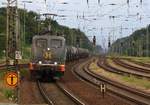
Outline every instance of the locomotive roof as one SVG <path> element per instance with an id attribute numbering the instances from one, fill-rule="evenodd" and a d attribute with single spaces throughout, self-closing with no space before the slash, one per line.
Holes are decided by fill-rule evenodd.
<path id="1" fill-rule="evenodd" d="M 61 40 L 66 39 L 62 36 L 50 35 L 36 35 L 32 38 L 34 39 L 41 38 L 49 38 L 52 39 L 50 38 L 59 39 L 63 39 Z"/>

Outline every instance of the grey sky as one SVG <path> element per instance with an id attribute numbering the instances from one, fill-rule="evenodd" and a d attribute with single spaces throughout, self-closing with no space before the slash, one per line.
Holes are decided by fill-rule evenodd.
<path id="1" fill-rule="evenodd" d="M 104 46 L 102 47 L 107 47 L 108 39 L 109 35 L 111 37 L 111 41 L 113 41 L 117 39 L 118 38 L 130 35 L 131 33 L 137 29 L 140 29 L 141 27 L 145 27 L 149 24 L 150 20 L 150 0 L 143 0 L 142 6 L 140 3 L 140 0 L 129 0 L 130 2 L 128 7 L 127 2 L 127 0 L 100 0 L 100 4 L 98 4 L 98 0 L 88 0 L 89 2 L 87 6 L 87 0 L 47 0 L 47 8 L 44 2 L 46 0 L 18 0 L 19 2 L 19 8 L 23 8 L 21 1 L 33 1 L 33 3 L 31 4 L 26 4 L 27 9 L 36 11 L 39 13 L 43 13 L 48 12 L 55 13 L 59 15 L 64 15 L 67 17 L 55 17 L 54 20 L 57 20 L 59 24 L 65 25 L 70 27 L 73 28 L 79 28 L 84 32 L 85 32 L 87 36 L 91 36 L 96 35 L 97 39 L 97 44 Z M 0 0 L 0 7 L 2 2 L 6 2 L 6 0 Z M 113 16 L 115 16 L 115 18 L 109 18 Z M 112 4 L 116 4 L 117 5 L 112 5 Z M 68 4 L 64 4 L 64 2 L 66 3 Z M 88 38 L 91 39 L 91 37 Z M 122 26 L 122 31 L 121 29 Z"/>

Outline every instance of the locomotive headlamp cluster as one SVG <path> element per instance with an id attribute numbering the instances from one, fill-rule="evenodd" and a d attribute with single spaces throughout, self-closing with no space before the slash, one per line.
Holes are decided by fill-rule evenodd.
<path id="1" fill-rule="evenodd" d="M 59 63 L 55 62 L 54 61 L 54 65 L 57 65 Z"/>
<path id="2" fill-rule="evenodd" d="M 51 48 L 47 48 L 48 52 L 50 49 Z"/>
<path id="3" fill-rule="evenodd" d="M 42 61 L 37 62 L 40 64 L 42 64 Z"/>

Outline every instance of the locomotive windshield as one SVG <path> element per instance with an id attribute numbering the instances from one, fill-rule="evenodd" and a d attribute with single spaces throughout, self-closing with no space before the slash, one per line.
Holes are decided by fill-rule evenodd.
<path id="1" fill-rule="evenodd" d="M 59 49 L 62 45 L 62 40 L 56 39 L 52 39 L 51 42 L 51 47 L 57 47 L 58 48 L 59 46 Z"/>
<path id="2" fill-rule="evenodd" d="M 38 39 L 36 43 L 37 47 L 40 48 L 47 48 L 47 40 L 45 39 Z"/>

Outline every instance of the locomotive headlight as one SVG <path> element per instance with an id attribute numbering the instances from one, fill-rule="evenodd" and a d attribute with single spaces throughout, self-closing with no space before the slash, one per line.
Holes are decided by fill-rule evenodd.
<path id="1" fill-rule="evenodd" d="M 37 62 L 40 64 L 42 64 L 42 61 Z"/>
<path id="2" fill-rule="evenodd" d="M 50 49 L 51 48 L 47 48 L 48 52 Z"/>
<path id="3" fill-rule="evenodd" d="M 59 63 L 55 62 L 54 61 L 54 65 L 57 65 Z"/>

